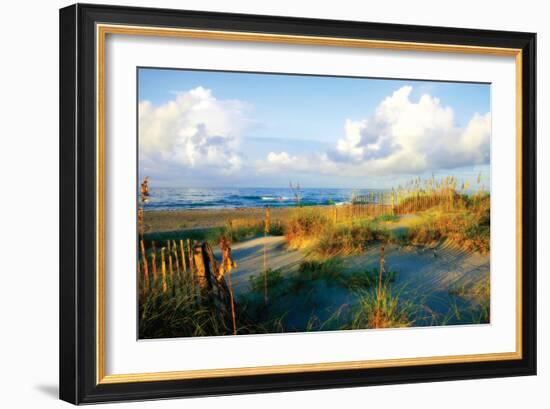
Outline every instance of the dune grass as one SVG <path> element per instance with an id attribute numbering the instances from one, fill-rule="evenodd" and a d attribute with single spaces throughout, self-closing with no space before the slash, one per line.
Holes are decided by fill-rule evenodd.
<path id="1" fill-rule="evenodd" d="M 346 255 L 357 254 L 366 250 L 368 245 L 374 241 L 382 238 L 381 231 L 376 229 L 370 222 L 359 222 L 348 224 L 327 226 L 319 237 L 314 250 L 320 255 L 325 256 Z"/>
<path id="2" fill-rule="evenodd" d="M 164 232 L 146 232 L 144 236 L 145 242 L 150 242 L 154 241 L 160 243 L 170 240 L 174 240 L 179 241 L 180 239 L 187 240 L 205 241 L 213 245 L 219 244 L 221 237 L 225 237 L 229 242 L 234 243 L 242 242 L 250 239 L 264 235 L 264 224 L 260 222 L 246 226 L 241 226 L 233 227 L 228 224 L 221 226 L 202 229 L 193 229 L 179 230 Z M 283 231 L 280 224 L 271 224 L 269 235 L 282 235 Z"/>
<path id="3" fill-rule="evenodd" d="M 454 318 L 461 319 L 463 315 L 472 323 L 490 323 L 490 277 L 486 276 L 479 280 L 466 284 L 453 285 L 449 290 L 449 294 L 453 297 L 460 298 L 469 302 L 469 304 L 472 306 L 464 311 L 461 309 L 456 307 L 456 302 L 451 308 Z"/>
<path id="4" fill-rule="evenodd" d="M 380 274 L 377 268 L 351 272 L 344 271 L 343 261 L 339 256 L 322 261 L 310 260 L 302 262 L 296 271 L 292 273 L 279 270 L 269 270 L 267 275 L 271 302 L 265 303 L 263 296 L 264 275 L 251 276 L 250 281 L 250 291 L 240 297 L 239 301 L 253 321 L 261 323 L 261 328 L 274 328 L 275 322 L 277 331 L 291 332 L 296 330 L 311 331 L 376 328 L 381 327 L 383 319 L 387 326 L 396 323 L 400 326 L 406 326 L 413 323 L 405 312 L 410 309 L 411 317 L 414 311 L 412 303 L 400 304 L 398 294 L 390 288 L 397 275 L 394 271 L 384 272 L 382 276 L 382 297 L 379 317 L 377 321 L 364 321 L 365 317 L 373 312 L 368 309 L 372 291 L 376 291 Z M 346 303 L 333 307 L 327 317 L 326 310 L 323 318 L 317 314 L 322 293 L 338 291 L 338 289 L 355 295 L 353 305 Z M 299 309 L 308 317 L 302 329 L 295 329 L 288 321 L 289 315 Z"/>
<path id="5" fill-rule="evenodd" d="M 447 239 L 462 248 L 472 251 L 477 251 L 483 254 L 490 252 L 490 200 L 488 195 L 482 195 L 464 202 L 464 206 L 451 211 L 446 211 L 436 207 L 420 214 L 422 222 L 417 224 L 408 231 L 408 239 L 415 244 L 428 244 Z"/>
<path id="6" fill-rule="evenodd" d="M 213 309 L 208 303 L 200 302 L 196 293 L 185 287 L 174 294 L 165 294 L 159 291 L 149 292 L 141 301 L 139 305 L 139 338 L 144 339 L 199 336 L 229 335 L 233 333 L 231 317 L 222 310 Z M 241 322 L 242 315 L 238 313 L 239 330 L 243 333 L 248 325 Z"/>
<path id="7" fill-rule="evenodd" d="M 456 189 L 456 179 L 447 178 L 440 181 L 416 181 L 411 185 L 415 187 L 392 194 L 401 197 L 392 212 L 374 216 L 363 216 L 338 222 L 332 218 L 327 210 L 300 208 L 296 210 L 290 219 L 282 224 L 282 229 L 290 249 L 307 249 L 322 257 L 346 256 L 364 252 L 372 242 L 393 243 L 404 246 L 408 244 L 421 245 L 432 245 L 447 240 L 459 247 L 469 251 L 476 251 L 484 254 L 490 252 L 490 194 L 480 191 L 472 195 L 462 193 Z M 399 224 L 403 215 L 414 215 L 413 222 Z"/>
<path id="8" fill-rule="evenodd" d="M 354 312 L 348 329 L 377 328 L 390 328 L 409 327 L 414 325 L 416 315 L 421 307 L 410 300 L 403 300 L 398 291 L 394 291 L 390 285 L 382 285 L 380 292 L 376 289 L 371 289 L 363 292 L 359 299 L 359 305 Z"/>
<path id="9" fill-rule="evenodd" d="M 348 274 L 342 284 L 350 290 L 356 292 L 375 287 L 378 285 L 379 277 L 379 270 L 376 268 L 372 268 L 361 271 L 359 271 Z M 394 271 L 384 271 L 382 278 L 382 285 L 387 286 L 395 281 L 397 277 L 397 273 Z"/>
<path id="10" fill-rule="evenodd" d="M 284 225 L 284 235 L 290 248 L 295 249 L 305 248 L 309 245 L 325 230 L 326 226 L 330 224 L 330 220 L 324 215 L 312 208 L 298 208 Z"/>
<path id="11" fill-rule="evenodd" d="M 261 283 L 261 291 L 251 291 L 247 300 L 241 299 L 234 303 L 236 329 L 234 333 L 231 311 L 227 308 L 220 307 L 215 289 L 198 291 L 196 287 L 186 283 L 174 290 L 169 282 L 169 290 L 164 294 L 156 284 L 156 291 L 140 292 L 139 315 L 139 339 L 233 335 L 260 334 L 283 332 L 284 328 L 282 324 L 283 316 L 268 317 L 260 310 L 264 308 L 263 297 L 263 277 Z M 276 288 L 277 273 L 272 271 L 271 282 Z"/>

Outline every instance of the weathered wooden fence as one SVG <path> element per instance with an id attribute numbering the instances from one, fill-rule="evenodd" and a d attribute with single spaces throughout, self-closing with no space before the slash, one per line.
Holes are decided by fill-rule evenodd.
<path id="1" fill-rule="evenodd" d="M 187 295 L 191 295 L 197 303 L 207 303 L 219 311 L 224 310 L 231 313 L 233 318 L 234 332 L 236 332 L 233 293 L 231 286 L 231 271 L 237 266 L 231 255 L 231 249 L 227 240 L 223 236 L 220 243 L 221 251 L 221 259 L 219 263 L 209 242 L 200 242 L 188 240 L 168 240 L 160 247 L 153 241 L 146 244 L 142 238 L 139 244 L 139 256 L 138 263 L 140 296 L 146 297 L 153 293 L 160 294 L 168 298 L 175 297 L 182 291 Z"/>

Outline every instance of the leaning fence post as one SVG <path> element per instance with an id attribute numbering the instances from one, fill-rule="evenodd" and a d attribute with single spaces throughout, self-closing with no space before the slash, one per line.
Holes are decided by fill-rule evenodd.
<path id="1" fill-rule="evenodd" d="M 207 286 L 206 270 L 204 260 L 203 250 L 201 246 L 197 244 L 194 244 L 193 249 L 193 261 L 198 280 L 199 287 L 202 293 L 206 290 Z"/>
<path id="2" fill-rule="evenodd" d="M 207 275 L 207 279 L 212 283 L 212 278 L 219 279 L 219 269 L 212 248 L 207 241 L 202 243 L 203 252 L 205 259 L 205 268 Z"/>

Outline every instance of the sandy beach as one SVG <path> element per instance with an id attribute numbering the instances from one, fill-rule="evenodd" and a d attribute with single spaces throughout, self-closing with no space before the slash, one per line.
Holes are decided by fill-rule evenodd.
<path id="1" fill-rule="evenodd" d="M 202 228 L 207 228 L 225 225 L 232 221 L 237 224 L 252 223 L 258 223 L 265 219 L 266 208 L 231 208 L 209 209 L 161 210 L 148 210 L 144 212 L 144 223 L 146 232 L 162 232 Z M 270 209 L 271 223 L 278 223 L 289 217 L 296 207 L 275 207 Z M 319 206 L 319 208 L 327 208 L 324 206 Z"/>

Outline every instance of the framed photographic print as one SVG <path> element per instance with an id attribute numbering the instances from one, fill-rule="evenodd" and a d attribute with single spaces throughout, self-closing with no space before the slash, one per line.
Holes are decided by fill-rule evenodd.
<path id="1" fill-rule="evenodd" d="M 536 332 L 535 34 L 281 17 L 75 4 L 60 11 L 60 175 L 61 194 L 60 295 L 60 398 L 74 404 L 115 401 L 523 375 L 536 374 Z"/>

